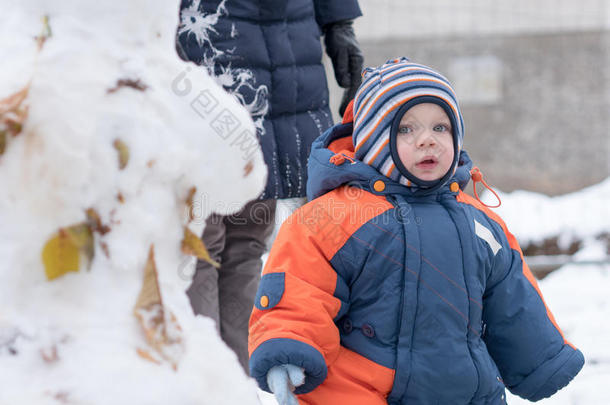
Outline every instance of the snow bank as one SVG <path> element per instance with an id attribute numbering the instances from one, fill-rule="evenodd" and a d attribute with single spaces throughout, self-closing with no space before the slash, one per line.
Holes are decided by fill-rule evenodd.
<path id="1" fill-rule="evenodd" d="M 0 283 L 0 404 L 243 404 L 257 404 L 255 384 L 245 376 L 232 352 L 220 341 L 212 321 L 193 315 L 184 291 L 189 283 L 193 259 L 180 252 L 185 224 L 197 235 L 202 230 L 204 218 L 211 212 L 231 213 L 262 192 L 266 173 L 251 117 L 232 97 L 226 93 L 201 69 L 179 60 L 174 49 L 179 1 L 158 0 L 111 0 L 103 2 L 90 0 L 20 1 L 0 0 L 0 59 L 4 60 L 0 74 L 0 100 L 27 88 L 27 116 L 19 135 L 6 137 L 5 151 L 0 156 Z M 159 288 L 167 314 L 174 314 L 181 338 L 181 352 L 176 353 L 176 370 L 162 358 L 155 363 L 138 354 L 137 349 L 152 352 L 133 310 L 142 286 L 149 246 L 154 245 Z M 85 221 L 88 208 L 93 208 L 110 232 L 94 232 L 95 255 L 88 269 L 81 260 L 80 270 L 49 281 L 40 256 L 44 245 L 61 228 Z M 188 222 L 186 199 L 195 187 L 195 219 Z M 120 167 L 117 141 L 126 146 L 129 157 L 124 168 Z M 39 49 L 37 38 L 48 37 Z M 48 28 L 42 21 L 48 15 Z"/>
<path id="2" fill-rule="evenodd" d="M 560 242 L 567 243 L 575 239 L 583 240 L 592 238 L 604 232 L 610 232 L 610 178 L 600 183 L 583 189 L 577 192 L 559 196 L 551 197 L 537 193 L 525 191 L 515 191 L 511 193 L 498 193 L 502 201 L 501 207 L 494 209 L 505 221 L 509 229 L 518 239 L 522 245 L 532 241 L 539 241 L 549 237 L 561 235 Z M 497 201 L 488 191 L 481 199 L 489 204 Z"/>

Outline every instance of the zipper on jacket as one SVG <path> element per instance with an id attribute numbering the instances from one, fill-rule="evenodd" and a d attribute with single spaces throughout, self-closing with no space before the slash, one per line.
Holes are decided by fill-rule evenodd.
<path id="1" fill-rule="evenodd" d="M 406 284 L 406 271 L 403 267 L 401 274 L 402 274 L 401 281 L 401 293 L 398 316 L 398 320 L 396 338 L 395 372 L 395 374 L 398 373 L 399 361 L 399 341 L 400 339 L 403 321 L 404 306 L 406 289 L 405 282 Z M 404 223 L 404 219 L 400 210 L 400 204 L 397 198 L 389 195 L 386 198 L 393 204 L 394 208 L 397 212 L 401 224 L 403 235 L 403 239 L 405 242 L 403 247 L 404 251 L 404 258 L 403 263 L 405 268 L 407 257 L 407 236 Z M 393 387 L 388 396 L 388 403 L 391 404 L 397 403 L 405 395 L 407 387 L 405 386 L 402 395 L 396 400 L 389 401 L 389 399 L 395 387 Z M 393 383 L 394 386 L 395 381 Z"/>

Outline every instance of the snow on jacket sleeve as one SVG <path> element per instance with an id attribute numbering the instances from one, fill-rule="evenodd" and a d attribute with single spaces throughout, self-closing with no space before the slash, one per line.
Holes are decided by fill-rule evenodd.
<path id="1" fill-rule="evenodd" d="M 357 0 L 314 0 L 316 20 L 319 26 L 322 27 L 330 23 L 346 20 L 352 20 L 362 15 L 359 5 Z"/>
<path id="2" fill-rule="evenodd" d="M 523 258 L 522 252 L 514 236 L 510 233 L 502 220 L 490 210 L 483 209 L 501 228 L 501 247 L 495 254 L 492 272 L 488 279 L 484 299 L 483 321 L 486 325 L 486 332 L 484 338 L 490 354 L 496 363 L 506 386 L 513 393 L 531 401 L 536 401 L 550 396 L 569 383 L 584 365 L 584 358 L 581 352 L 565 339 L 551 312 L 547 307 L 535 279 Z"/>
<path id="3" fill-rule="evenodd" d="M 348 236 L 343 228 L 331 218 L 324 203 L 318 199 L 302 207 L 283 224 L 272 248 L 262 276 L 249 326 L 250 372 L 261 388 L 268 391 L 266 376 L 269 369 L 280 364 L 293 364 L 305 369 L 306 383 L 295 390 L 297 394 L 309 392 L 319 385 L 327 376 L 327 364 L 332 364 L 339 351 L 339 333 L 334 321 L 347 297 L 347 286 L 329 262 Z"/>

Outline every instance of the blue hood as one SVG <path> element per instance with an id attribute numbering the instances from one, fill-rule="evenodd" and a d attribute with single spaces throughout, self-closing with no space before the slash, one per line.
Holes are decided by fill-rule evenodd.
<path id="1" fill-rule="evenodd" d="M 308 200 L 312 200 L 344 184 L 348 184 L 359 187 L 376 194 L 402 194 L 412 196 L 447 193 L 451 193 L 449 186 L 452 182 L 457 182 L 462 190 L 466 187 L 470 179 L 470 170 L 472 166 L 472 162 L 466 151 L 461 150 L 457 170 L 450 180 L 441 188 L 431 193 L 426 193 L 425 189 L 412 189 L 402 185 L 381 174 L 374 168 L 359 160 L 353 159 L 353 144 L 350 142 L 350 149 L 342 151 L 347 158 L 342 164 L 338 165 L 330 162 L 332 156 L 337 154 L 328 148 L 331 143 L 345 137 L 352 137 L 353 123 L 338 124 L 330 128 L 314 141 L 308 163 L 308 170 L 307 193 Z M 378 180 L 384 181 L 385 187 L 384 191 L 376 191 L 373 186 Z"/>

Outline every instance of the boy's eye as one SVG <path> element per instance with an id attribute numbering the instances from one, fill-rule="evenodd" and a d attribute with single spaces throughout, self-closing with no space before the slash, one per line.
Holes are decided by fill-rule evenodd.
<path id="1" fill-rule="evenodd" d="M 432 129 L 436 132 L 440 132 L 449 131 L 449 127 L 447 125 L 443 124 L 438 124 Z"/>
<path id="2" fill-rule="evenodd" d="M 407 126 L 399 126 L 398 131 L 399 134 L 407 134 L 413 132 L 413 130 L 411 127 Z"/>

